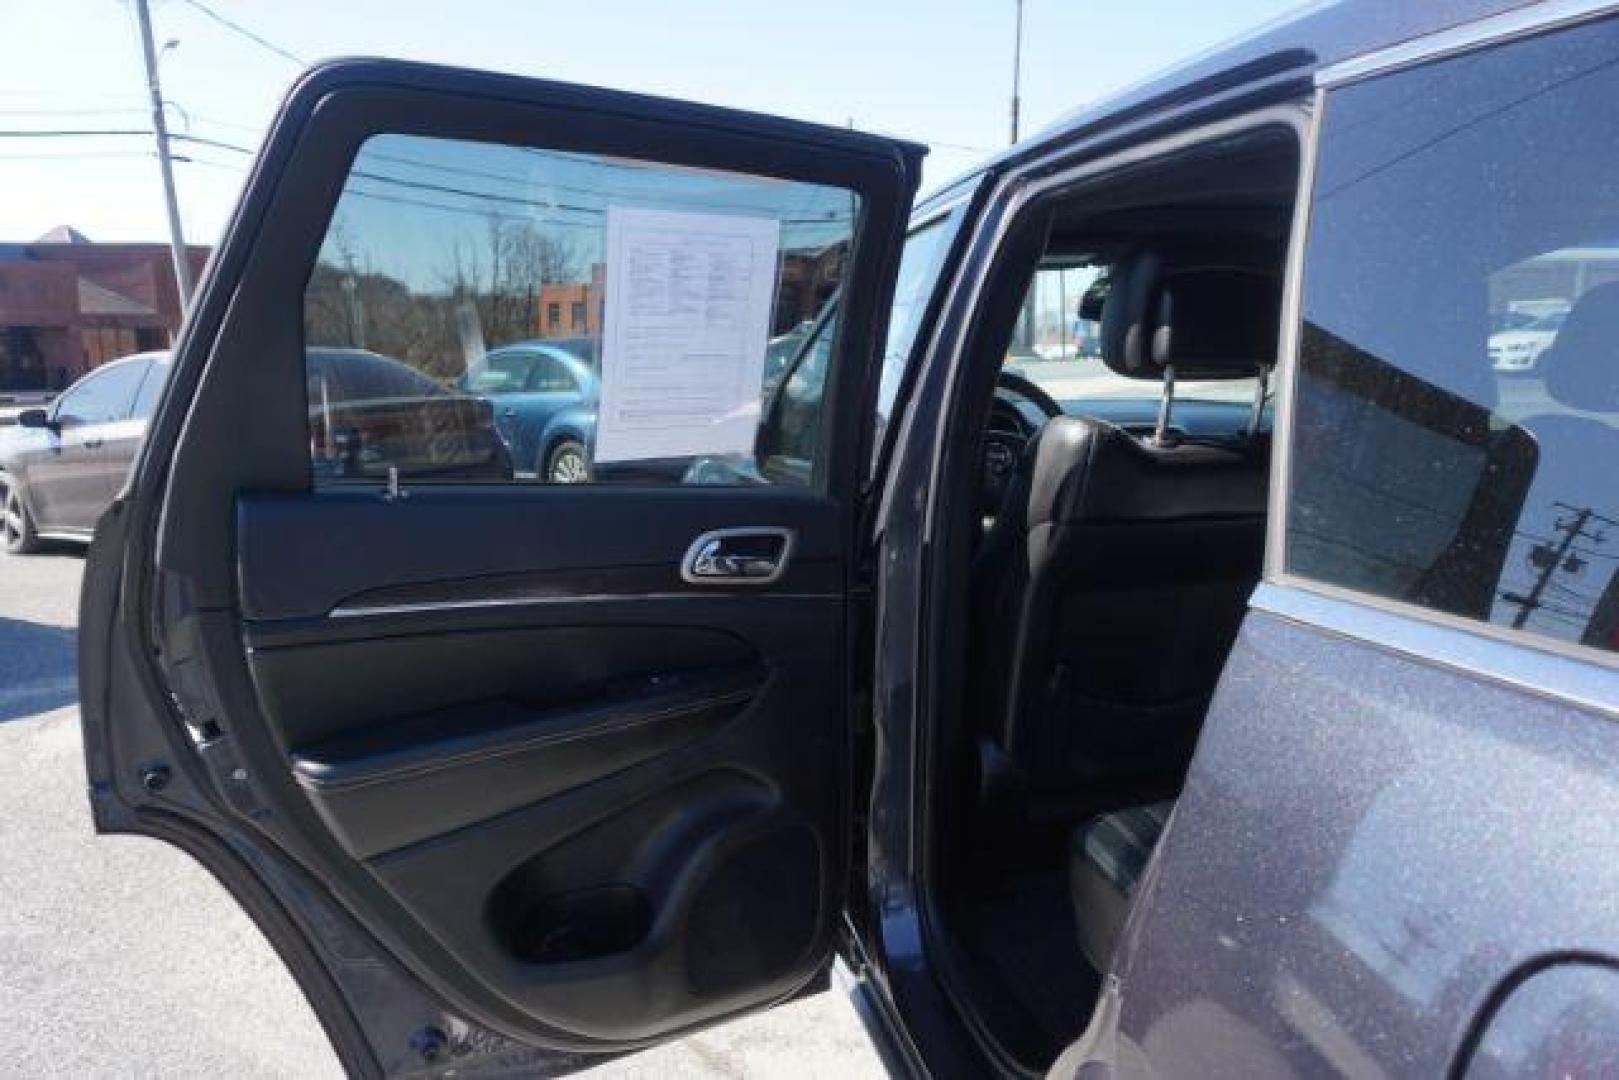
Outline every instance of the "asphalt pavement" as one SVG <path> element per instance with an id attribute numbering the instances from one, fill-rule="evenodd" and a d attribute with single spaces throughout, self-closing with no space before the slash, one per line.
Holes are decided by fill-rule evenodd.
<path id="1" fill-rule="evenodd" d="M 76 700 L 74 632 L 82 556 L 66 548 L 57 554 L 0 558 L 0 1013 L 13 1019 L 5 1075 L 17 1077 L 320 1077 L 341 1075 L 337 1063 L 305 999 L 257 930 L 207 871 L 179 850 L 146 838 L 93 836 L 88 814 Z M 882 1071 L 847 998 L 833 991 L 583 1073 L 593 1078 L 668 1077 L 877 1077 Z"/>

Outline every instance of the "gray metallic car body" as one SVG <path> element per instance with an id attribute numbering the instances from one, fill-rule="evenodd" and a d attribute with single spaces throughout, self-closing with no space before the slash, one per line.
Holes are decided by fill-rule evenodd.
<path id="1" fill-rule="evenodd" d="M 1569 1053 L 1562 1033 L 1571 1019 L 1597 1035 L 1577 1064 L 1598 1069 L 1614 1061 L 1619 914 L 1611 819 L 1619 803 L 1619 678 L 1610 659 L 1508 636 L 1484 626 L 1293 579 L 1281 569 L 1293 340 L 1284 333 L 1268 571 L 1227 666 L 1179 804 L 1145 878 L 1090 1028 L 1058 1066 L 1162 1075 L 1501 1075 L 1557 1069 Z M 1252 123 L 1258 114 L 1298 126 L 1307 162 L 1316 136 L 1308 117 L 1337 83 L 1610 12 L 1611 4 L 1448 3 L 1330 5 L 1196 62 L 1021 144 L 922 204 L 914 221 L 960 217 L 947 272 L 929 303 L 858 536 L 871 578 L 849 609 L 858 686 L 870 699 L 869 790 L 860 790 L 864 894 L 850 895 L 843 951 L 860 979 L 861 999 L 893 1069 L 946 1075 L 1017 1071 L 970 1011 L 932 879 L 941 851 L 931 813 L 951 779 L 940 771 L 946 733 L 958 709 L 961 536 L 948 533 L 963 486 L 945 482 L 973 471 L 976 308 L 1035 188 L 1052 177 L 1114 167 Z M 266 857 L 267 870 L 237 871 L 311 924 L 339 926 L 345 946 L 365 952 L 371 940 Z M 114 615 L 117 563 L 93 559 L 85 625 L 104 628 Z M 404 997 L 397 979 L 370 999 L 401 1021 L 435 1009 Z M 87 643 L 88 702 L 113 668 L 106 644 Z M 1289 327 L 1297 321 L 1297 285 L 1305 266 L 1301 226 L 1291 246 Z M 130 525 L 111 514 L 98 542 L 116 553 Z M 91 718 L 92 775 L 113 731 Z M 281 926 L 275 940 L 290 954 L 309 934 Z M 212 833 L 187 823 L 192 850 L 205 849 Z M 320 1004 L 338 1013 L 336 986 Z"/>
<path id="2" fill-rule="evenodd" d="M 139 366 L 149 371 L 138 379 L 129 399 L 132 405 L 145 377 L 162 377 L 159 366 L 166 371 L 167 353 L 140 353 L 109 362 L 77 381 L 44 410 L 47 427 L 13 425 L 0 429 L 0 487 L 15 485 L 42 538 L 87 540 L 97 518 L 121 487 L 149 418 L 128 412 L 107 422 L 76 424 L 59 422 L 59 410 L 72 393 L 89 380 L 116 368 Z"/>
<path id="3" fill-rule="evenodd" d="M 1597 1033 L 1584 1066 L 1612 1060 L 1619 925 L 1610 818 L 1619 807 L 1619 677 L 1609 657 L 1561 652 L 1475 624 L 1290 578 L 1280 570 L 1286 485 L 1274 471 L 1266 574 L 1224 674 L 1178 807 L 1150 865 L 1090 1028 L 1053 1071 L 1066 1077 L 1087 1064 L 1163 1076 L 1533 1074 L 1567 1061 L 1571 1017 Z M 868 877 L 873 917 L 865 952 L 881 987 L 869 1003 L 894 1055 L 916 1069 L 966 1053 L 1001 1070 L 1017 1071 L 966 1012 L 963 977 L 945 961 L 950 939 L 928 885 L 935 851 L 928 821 L 899 809 L 936 796 L 941 737 L 953 705 L 937 674 L 956 662 L 938 622 L 954 588 L 935 523 L 949 518 L 942 476 L 961 469 L 973 308 L 1030 188 L 1054 175 L 1134 159 L 1208 136 L 1223 123 L 1277 106 L 1318 105 L 1333 85 L 1605 15 L 1611 4 L 1325 4 L 1067 119 L 930 198 L 912 220 L 966 213 L 960 263 L 942 290 L 892 463 L 883 519 L 876 680 L 878 743 Z M 1291 381 L 1297 299 L 1288 309 L 1279 380 Z M 1306 264 L 1301 220 L 1289 249 L 1291 289 Z M 1302 133 L 1307 160 L 1316 134 L 1306 120 Z M 927 609 L 934 625 L 901 622 Z M 1286 469 L 1285 433 L 1273 469 Z"/>

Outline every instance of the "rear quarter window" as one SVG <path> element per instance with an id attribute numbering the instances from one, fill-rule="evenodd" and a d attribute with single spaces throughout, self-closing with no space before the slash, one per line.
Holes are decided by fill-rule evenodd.
<path id="1" fill-rule="evenodd" d="M 1295 402 L 1284 561 L 1293 575 L 1558 642 L 1607 651 L 1619 649 L 1619 486 L 1608 463 L 1619 459 L 1619 116 L 1619 94 L 1619 25 L 1610 20 L 1454 58 L 1342 88 L 1327 96 L 1310 221 Z"/>

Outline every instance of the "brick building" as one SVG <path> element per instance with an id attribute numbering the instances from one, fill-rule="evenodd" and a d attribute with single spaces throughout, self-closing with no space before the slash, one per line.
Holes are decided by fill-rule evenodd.
<path id="1" fill-rule="evenodd" d="M 71 228 L 60 226 L 31 243 L 0 245 L 0 392 L 59 389 L 105 361 L 134 352 L 170 346 L 181 321 L 181 310 L 167 244 L 97 244 Z M 208 255 L 208 248 L 192 247 L 189 252 L 194 273 L 199 275 Z"/>
<path id="2" fill-rule="evenodd" d="M 783 255 L 771 335 L 781 334 L 815 316 L 835 290 L 844 275 L 847 245 L 836 244 L 813 250 L 788 252 Z M 602 331 L 605 264 L 597 263 L 591 267 L 591 281 L 544 284 L 535 295 L 533 332 L 539 337 L 599 337 Z"/>
<path id="3" fill-rule="evenodd" d="M 561 283 L 544 285 L 538 290 L 535 333 L 541 337 L 558 337 L 599 336 L 601 332 L 602 267 L 598 264 L 593 270 L 593 281 L 588 283 Z"/>

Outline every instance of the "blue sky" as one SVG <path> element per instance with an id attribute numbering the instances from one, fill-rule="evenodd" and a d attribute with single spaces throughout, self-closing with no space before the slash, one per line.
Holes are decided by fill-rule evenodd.
<path id="1" fill-rule="evenodd" d="M 340 55 L 385 55 L 480 67 L 684 98 L 913 137 L 933 145 L 925 183 L 938 184 L 1007 142 L 1014 0 L 817 0 L 813 3 L 713 2 L 490 0 L 201 0 L 207 7 L 305 61 Z M 1025 0 L 1023 132 L 1296 8 L 1298 0 Z M 0 130 L 145 128 L 144 86 L 132 13 L 126 0 L 1 2 Z M 57 224 L 71 224 L 103 242 L 164 239 L 161 195 L 148 137 L 0 138 L 0 241 L 28 240 Z M 298 64 L 224 27 L 189 0 L 152 0 L 156 40 L 179 39 L 163 60 L 162 75 L 175 130 L 206 138 L 254 149 Z M 239 152 L 190 144 L 177 176 L 188 240 L 212 243 L 227 217 L 249 158 Z"/>

